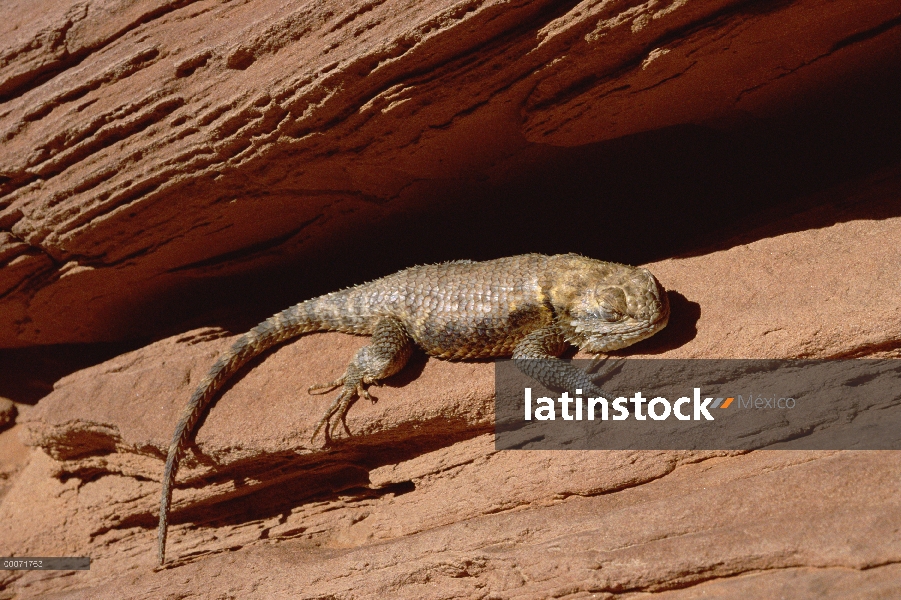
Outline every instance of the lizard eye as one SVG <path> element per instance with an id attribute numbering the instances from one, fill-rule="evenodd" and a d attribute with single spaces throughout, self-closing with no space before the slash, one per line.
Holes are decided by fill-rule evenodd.
<path id="1" fill-rule="evenodd" d="M 591 316 L 606 322 L 615 322 L 622 319 L 623 315 L 617 311 L 608 307 L 602 306 L 596 309 Z"/>

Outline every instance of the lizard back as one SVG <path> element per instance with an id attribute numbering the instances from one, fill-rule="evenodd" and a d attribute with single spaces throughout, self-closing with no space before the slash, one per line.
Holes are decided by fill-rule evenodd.
<path id="1" fill-rule="evenodd" d="M 403 322 L 410 336 L 428 354 L 447 359 L 510 356 L 518 343 L 531 331 L 550 324 L 562 315 L 555 307 L 567 302 L 568 297 L 590 284 L 616 283 L 635 272 L 633 268 L 574 255 L 549 256 L 530 254 L 480 262 L 460 261 L 412 267 L 374 281 L 320 297 L 303 304 L 331 329 L 367 334 L 379 318 L 392 316 Z"/>

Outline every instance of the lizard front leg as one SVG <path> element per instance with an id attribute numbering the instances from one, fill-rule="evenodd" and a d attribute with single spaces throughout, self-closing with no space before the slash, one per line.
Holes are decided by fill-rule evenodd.
<path id="1" fill-rule="evenodd" d="M 613 396 L 599 388 L 587 373 L 558 358 L 566 348 L 567 344 L 562 333 L 557 325 L 553 324 L 535 330 L 527 335 L 518 343 L 513 352 L 513 360 L 519 370 L 530 377 L 550 387 L 572 391 L 580 388 L 583 393 L 612 400 Z"/>
<path id="2" fill-rule="evenodd" d="M 309 393 L 316 389 L 342 387 L 341 392 L 325 412 L 315 427 L 311 440 L 315 438 L 319 431 L 323 429 L 326 446 L 330 443 L 333 426 L 333 417 L 337 416 L 349 436 L 350 432 L 346 422 L 346 414 L 359 396 L 371 400 L 367 387 L 395 374 L 405 366 L 412 354 L 413 342 L 400 320 L 392 317 L 384 317 L 378 321 L 374 329 L 370 344 L 358 350 L 341 378 L 331 383 L 311 386 Z"/>

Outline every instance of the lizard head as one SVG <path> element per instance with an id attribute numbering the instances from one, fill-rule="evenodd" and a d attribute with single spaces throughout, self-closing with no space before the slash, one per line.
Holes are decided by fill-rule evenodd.
<path id="1" fill-rule="evenodd" d="M 647 269 L 616 265 L 618 272 L 608 273 L 594 285 L 590 278 L 581 285 L 572 298 L 567 311 L 562 315 L 558 322 L 568 341 L 588 353 L 598 353 L 621 349 L 651 336 L 666 326 L 669 316 L 669 303 L 665 290 Z"/>

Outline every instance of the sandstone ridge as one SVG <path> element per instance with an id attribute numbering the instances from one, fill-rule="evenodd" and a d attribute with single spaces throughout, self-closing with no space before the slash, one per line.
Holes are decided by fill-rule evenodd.
<path id="1" fill-rule="evenodd" d="M 482 1 L 308 3 L 160 0 L 130 4 L 109 0 L 5 2 L 0 9 L 0 252 L 0 347 L 120 340 L 154 336 L 211 308 L 208 291 L 225 278 L 283 267 L 304 276 L 290 291 L 306 297 L 336 284 L 334 275 L 315 280 L 315 264 L 324 259 L 368 277 L 410 261 L 386 251 L 361 225 L 404 232 L 403 218 L 430 210 L 463 211 L 465 196 L 496 197 L 508 184 L 554 156 L 572 164 L 557 148 L 577 148 L 638 134 L 691 125 L 728 128 L 739 122 L 750 126 L 801 105 L 803 114 L 839 89 L 867 88 L 877 114 L 887 108 L 873 81 L 892 82 L 901 43 L 898 4 L 889 0 L 874 2 L 611 2 Z M 549 226 L 546 216 L 525 206 L 524 229 L 540 231 Z M 460 258 L 460 248 L 448 242 L 415 258 Z M 620 259 L 638 262 L 672 254 L 672 244 L 644 257 L 626 251 Z M 374 263 L 340 249 L 348 244 L 373 248 Z M 483 238 L 502 235 L 488 227 L 485 236 L 461 239 L 479 256 Z M 576 249 L 606 256 L 611 250 L 584 241 Z M 892 127 L 880 117 L 865 146 Z M 635 173 L 646 180 L 674 159 Z M 443 238 L 440 221 L 419 239 Z M 489 253 L 511 254 L 510 238 Z M 682 174 L 663 189 L 685 184 Z M 630 188 L 627 203 L 641 192 Z"/>

